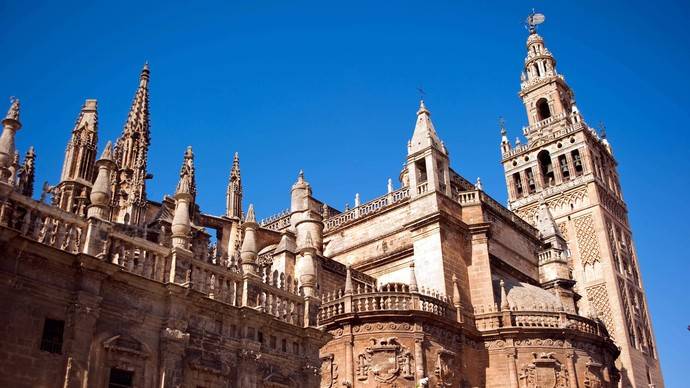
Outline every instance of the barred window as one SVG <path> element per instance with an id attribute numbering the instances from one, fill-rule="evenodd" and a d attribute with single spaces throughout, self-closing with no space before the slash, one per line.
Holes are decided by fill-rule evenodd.
<path id="1" fill-rule="evenodd" d="M 62 320 L 56 320 L 45 318 L 40 347 L 42 351 L 58 354 L 62 353 L 64 326 L 65 322 Z"/>

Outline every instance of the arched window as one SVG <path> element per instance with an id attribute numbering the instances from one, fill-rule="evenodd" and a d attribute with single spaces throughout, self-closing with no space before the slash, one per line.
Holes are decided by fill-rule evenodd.
<path id="1" fill-rule="evenodd" d="M 543 179 L 544 184 L 547 188 L 555 183 L 555 177 L 552 163 L 551 159 L 550 154 L 547 150 L 542 150 L 537 156 L 539 163 L 540 169 Z"/>
<path id="2" fill-rule="evenodd" d="M 537 105 L 538 120 L 540 121 L 548 118 L 551 117 L 551 114 L 548 102 L 545 98 L 542 98 L 537 101 L 536 107 Z"/>

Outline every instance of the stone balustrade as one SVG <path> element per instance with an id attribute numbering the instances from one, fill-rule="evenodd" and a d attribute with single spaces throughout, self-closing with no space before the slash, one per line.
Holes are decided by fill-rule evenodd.
<path id="1" fill-rule="evenodd" d="M 453 199 L 463 206 L 483 204 L 485 205 L 497 215 L 515 224 L 524 231 L 536 237 L 540 236 L 537 229 L 517 215 L 506 208 L 483 191 L 479 190 L 475 190 L 473 191 L 462 191 L 453 193 Z"/>
<path id="2" fill-rule="evenodd" d="M 475 326 L 480 331 L 486 331 L 507 328 L 543 328 L 568 329 L 599 336 L 609 336 L 602 325 L 593 320 L 575 314 L 571 312 L 533 309 L 526 310 L 508 309 L 501 310 L 496 307 L 492 308 L 482 309 L 483 311 L 490 310 L 494 311 L 478 313 L 475 308 Z"/>
<path id="3" fill-rule="evenodd" d="M 436 291 L 422 288 L 418 291 L 411 291 L 409 286 L 405 284 L 394 283 L 385 285 L 378 289 L 359 286 L 349 294 L 340 289 L 324 294 L 319 315 L 319 324 L 325 322 L 344 314 L 391 311 L 419 311 L 429 313 L 452 320 L 456 319 L 456 309 L 449 301 L 447 297 Z"/>
<path id="4" fill-rule="evenodd" d="M 356 207 L 350 210 L 328 218 L 324 220 L 325 231 L 330 231 L 341 227 L 348 224 L 353 221 L 377 212 L 387 207 L 405 200 L 409 198 L 409 189 L 404 187 Z"/>
<path id="5" fill-rule="evenodd" d="M 0 225 L 17 230 L 27 238 L 52 247 L 72 253 L 77 253 L 83 250 L 86 233 L 86 221 L 73 214 L 21 195 L 15 192 L 11 192 L 0 204 Z"/>
<path id="6" fill-rule="evenodd" d="M 300 294 L 297 281 L 289 276 L 264 268 L 260 274 L 242 274 L 235 258 L 215 258 L 193 256 L 190 267 L 185 275 L 185 281 L 182 285 L 204 294 L 210 298 L 234 306 L 247 306 L 271 315 L 277 319 L 295 325 L 303 325 L 304 296 Z M 30 240 L 73 254 L 91 251 L 85 247 L 88 225 L 87 221 L 73 214 L 10 191 L 0 205 L 0 225 L 14 230 Z M 133 235 L 129 232 L 107 227 L 101 231 L 107 235 L 97 243 L 95 258 L 120 267 L 123 271 L 162 283 L 168 282 L 171 277 L 171 248 Z M 247 293 L 248 298 L 243 298 L 243 293 Z"/>

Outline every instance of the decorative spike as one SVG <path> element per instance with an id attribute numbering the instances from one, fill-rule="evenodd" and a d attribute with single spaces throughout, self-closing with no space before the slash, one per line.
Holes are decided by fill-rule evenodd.
<path id="1" fill-rule="evenodd" d="M 247 213 L 245 218 L 245 222 L 250 222 L 255 223 L 256 221 L 255 213 L 253 204 L 250 204 L 248 208 Z"/>
<path id="2" fill-rule="evenodd" d="M 346 295 L 349 295 L 353 293 L 352 277 L 351 272 L 351 266 L 349 263 L 346 267 L 346 273 L 345 286 L 344 290 Z"/>
<path id="3" fill-rule="evenodd" d="M 411 262 L 409 266 L 409 288 L 410 292 L 417 292 L 418 290 L 418 286 L 415 271 L 415 266 L 414 262 Z"/>
<path id="4" fill-rule="evenodd" d="M 503 279 L 501 279 L 499 285 L 500 285 L 501 299 L 501 311 L 505 311 L 509 310 L 509 304 L 505 287 L 505 283 Z"/>

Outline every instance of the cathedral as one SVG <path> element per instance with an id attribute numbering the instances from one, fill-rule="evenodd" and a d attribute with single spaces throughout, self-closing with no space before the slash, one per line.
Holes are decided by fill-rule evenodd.
<path id="1" fill-rule="evenodd" d="M 289 210 L 258 221 L 252 204 L 245 206 L 238 153 L 229 166 L 225 214 L 206 214 L 198 202 L 193 148 L 182 151 L 179 179 L 173 195 L 154 200 L 146 195 L 152 177 L 147 168 L 148 150 L 155 135 L 150 132 L 148 63 L 143 67 L 130 110 L 119 138 L 98 151 L 98 101 L 87 98 L 69 135 L 60 181 L 34 193 L 37 149 L 29 148 L 21 158 L 14 137 L 32 135 L 31 127 L 21 131 L 20 101 L 13 98 L 0 135 L 0 328 L 0 385 L 8 387 L 64 387 L 327 388 L 482 387 L 535 388 L 664 387 L 663 379 L 614 154 L 605 134 L 590 127 L 576 105 L 574 94 L 535 27 L 530 27 L 519 94 L 528 115 L 521 137 L 511 143 L 506 128 L 501 124 L 500 156 L 509 198 L 505 207 L 452 168 L 447 146 L 433 125 L 430 109 L 420 100 L 398 185 L 389 180 L 387 190 L 374 200 L 341 210 L 328 205 L 327 198 L 317 198 L 303 171 L 289 190 Z"/>

